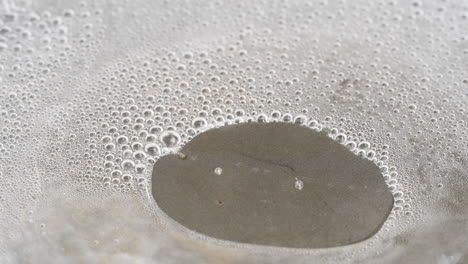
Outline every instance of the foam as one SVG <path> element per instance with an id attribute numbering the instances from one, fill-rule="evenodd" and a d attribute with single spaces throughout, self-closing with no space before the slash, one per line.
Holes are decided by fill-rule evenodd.
<path id="1" fill-rule="evenodd" d="M 198 2 L 133 1 L 110 4 L 104 1 L 63 2 L 41 1 L 2 2 L 0 32 L 0 252 L 2 263 L 57 261 L 77 263 L 82 255 L 89 262 L 107 259 L 113 261 L 180 263 L 189 259 L 194 263 L 215 262 L 222 258 L 227 262 L 308 263 L 312 260 L 328 263 L 386 260 L 409 263 L 424 260 L 421 252 L 429 252 L 440 264 L 466 260 L 466 248 L 439 242 L 438 235 L 444 227 L 435 223 L 445 220 L 451 226 L 462 226 L 468 215 L 465 204 L 467 177 L 466 89 L 468 84 L 466 37 L 468 5 L 463 1 L 438 2 L 398 1 L 277 2 L 273 3 L 241 1 Z M 361 155 L 375 160 L 395 196 L 395 208 L 381 231 L 368 241 L 338 249 L 299 251 L 246 246 L 212 240 L 175 228 L 148 199 L 151 167 L 160 155 L 174 152 L 197 134 L 212 127 L 248 121 L 257 122 L 297 122 L 327 133 Z M 136 241 L 134 252 L 114 246 L 95 245 L 82 235 L 97 229 L 76 225 L 66 214 L 97 211 L 109 213 L 98 219 L 86 217 L 86 223 L 99 222 L 109 228 L 128 221 L 127 233 Z M 145 208 L 138 219 L 128 216 L 126 207 L 110 210 L 113 196 L 127 201 L 129 205 Z M 446 235 L 461 245 L 466 245 L 466 230 L 448 227 Z M 179 250 L 168 230 L 197 241 Z M 54 227 L 55 216 L 61 219 L 52 231 L 41 234 L 41 224 Z M 61 251 L 62 236 L 69 240 L 70 251 Z M 163 133 L 177 135 L 162 141 Z M 123 210 L 119 218 L 114 216 L 113 210 Z M 130 243 L 128 238 L 121 238 L 121 243 Z M 62 206 L 68 199 L 73 206 Z M 151 233 L 140 225 L 156 230 Z M 224 253 L 215 254 L 209 247 Z M 421 239 L 434 242 L 417 243 Z"/>

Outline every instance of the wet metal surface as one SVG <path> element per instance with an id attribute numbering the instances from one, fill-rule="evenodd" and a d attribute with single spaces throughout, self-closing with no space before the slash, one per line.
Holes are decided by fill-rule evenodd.
<path id="1" fill-rule="evenodd" d="M 178 154 L 165 155 L 154 166 L 152 193 L 158 205 L 167 215 L 191 230 L 219 239 L 263 245 L 298 248 L 315 248 L 334 247 L 362 241 L 376 233 L 385 221 L 393 205 L 393 198 L 377 166 L 372 162 L 356 155 L 324 134 L 301 126 L 283 123 L 249 123 L 208 130 L 192 139 Z"/>

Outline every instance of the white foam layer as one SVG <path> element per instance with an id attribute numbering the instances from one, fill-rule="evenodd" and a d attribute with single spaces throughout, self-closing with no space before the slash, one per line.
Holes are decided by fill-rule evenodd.
<path id="1" fill-rule="evenodd" d="M 221 1 L 213 2 L 131 1 L 112 4 L 105 2 L 41 1 L 3 1 L 0 13 L 0 239 L 0 263 L 84 262 L 180 263 L 190 259 L 191 263 L 237 263 L 300 263 L 314 261 L 329 263 L 397 261 L 420 263 L 431 260 L 441 263 L 454 263 L 465 260 L 468 211 L 466 207 L 467 161 L 466 105 L 468 82 L 468 34 L 468 4 L 463 1 L 359 1 L 281 2 Z M 179 230 L 161 215 L 147 195 L 152 165 L 159 156 L 176 150 L 195 135 L 211 127 L 248 120 L 259 122 L 296 122 L 329 132 L 330 136 L 378 164 L 395 196 L 395 208 L 384 228 L 373 239 L 344 248 L 324 250 L 285 250 L 224 243 Z"/>

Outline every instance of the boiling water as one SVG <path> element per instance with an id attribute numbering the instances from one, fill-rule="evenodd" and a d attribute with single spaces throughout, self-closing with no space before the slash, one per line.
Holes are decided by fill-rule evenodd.
<path id="1" fill-rule="evenodd" d="M 466 263 L 468 259 L 467 143 L 468 57 L 468 3 L 464 1 L 120 1 L 83 1 L 25 0 L 11 1 L 3 0 L 0 10 L 0 254 L 0 263 L 395 263 Z M 150 194 L 152 166 L 161 155 L 174 153 L 194 136 L 210 128 L 247 121 L 256 122 L 295 122 L 326 133 L 355 153 L 373 161 L 379 166 L 395 200 L 394 208 L 381 230 L 369 240 L 344 247 L 325 249 L 292 249 L 247 245 L 213 239 L 182 229 L 161 213 Z"/>

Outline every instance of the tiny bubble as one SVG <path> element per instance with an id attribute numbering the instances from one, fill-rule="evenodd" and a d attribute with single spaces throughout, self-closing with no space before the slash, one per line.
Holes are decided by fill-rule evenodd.
<path id="1" fill-rule="evenodd" d="M 221 169 L 223 168 L 218 167 L 214 169 L 214 173 L 218 175 L 221 175 L 223 170 Z"/>

